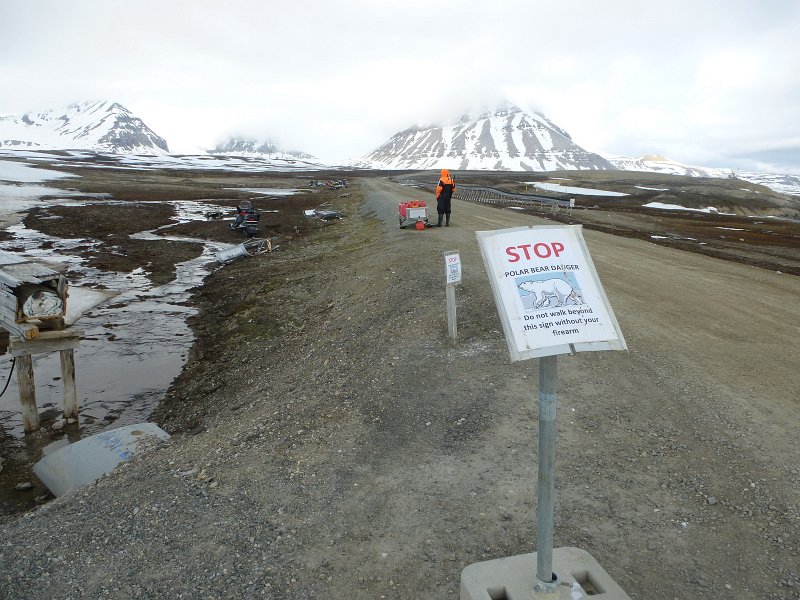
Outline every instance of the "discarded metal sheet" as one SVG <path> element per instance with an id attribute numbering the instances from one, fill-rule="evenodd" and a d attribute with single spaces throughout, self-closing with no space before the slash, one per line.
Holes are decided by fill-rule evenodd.
<path id="1" fill-rule="evenodd" d="M 33 471 L 55 496 L 60 496 L 70 491 L 92 483 L 118 466 L 161 442 L 171 437 L 154 423 L 139 423 L 100 433 L 86 438 L 49 453 L 33 466 Z"/>
<path id="2" fill-rule="evenodd" d="M 257 255 L 266 252 L 271 252 L 278 247 L 273 245 L 271 239 L 257 239 L 253 238 L 243 243 L 223 250 L 217 253 L 217 262 L 224 264 L 229 263 L 240 258 Z"/>
<path id="3" fill-rule="evenodd" d="M 318 218 L 322 220 L 326 220 L 337 219 L 342 218 L 342 213 L 336 210 L 322 209 L 312 209 L 308 210 L 304 210 L 304 215 L 309 218 Z"/>

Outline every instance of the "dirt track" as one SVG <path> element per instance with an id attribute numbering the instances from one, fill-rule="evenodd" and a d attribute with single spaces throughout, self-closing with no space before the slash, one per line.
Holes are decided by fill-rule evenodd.
<path id="1" fill-rule="evenodd" d="M 536 360 L 511 365 L 473 232 L 544 222 L 518 213 L 455 201 L 452 227 L 421 232 L 397 229 L 396 202 L 426 195 L 379 179 L 361 179 L 341 205 L 348 217 L 289 252 L 236 263 L 212 275 L 199 300 L 205 312 L 195 323 L 200 339 L 189 364 L 156 416 L 176 436 L 167 447 L 76 494 L 2 528 L 0 596 L 13 598 L 98 597 L 455 598 L 461 569 L 472 562 L 533 551 L 536 537 Z M 800 583 L 800 405 L 798 369 L 799 278 L 657 246 L 644 241 L 584 231 L 590 250 L 631 352 L 587 353 L 560 359 L 555 545 L 587 549 L 634 599 L 713 598 L 799 598 Z M 442 251 L 460 250 L 465 278 L 458 290 L 459 344 L 452 348 L 447 342 Z"/>

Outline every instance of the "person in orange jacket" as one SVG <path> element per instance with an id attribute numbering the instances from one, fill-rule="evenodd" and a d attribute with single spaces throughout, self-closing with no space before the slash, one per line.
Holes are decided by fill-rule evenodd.
<path id="1" fill-rule="evenodd" d="M 445 226 L 449 226 L 451 211 L 451 198 L 456 189 L 454 179 L 451 177 L 448 169 L 441 169 L 441 176 L 436 189 L 437 206 L 438 220 L 437 227 L 441 227 L 443 219 L 445 217 Z"/>

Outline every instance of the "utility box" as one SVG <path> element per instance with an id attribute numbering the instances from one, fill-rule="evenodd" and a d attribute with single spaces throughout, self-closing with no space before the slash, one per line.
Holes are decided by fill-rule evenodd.
<path id="1" fill-rule="evenodd" d="M 32 339 L 38 336 L 39 329 L 63 329 L 67 305 L 67 291 L 68 285 L 63 266 L 30 261 L 8 252 L 0 251 L 0 327 L 23 339 Z"/>

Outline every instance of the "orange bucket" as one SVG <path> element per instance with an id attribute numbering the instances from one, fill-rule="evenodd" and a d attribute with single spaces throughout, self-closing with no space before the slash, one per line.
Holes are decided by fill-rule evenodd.
<path id="1" fill-rule="evenodd" d="M 415 228 L 418 230 L 424 230 L 425 228 L 425 223 L 423 222 L 424 221 L 418 220 L 415 225 Z"/>

